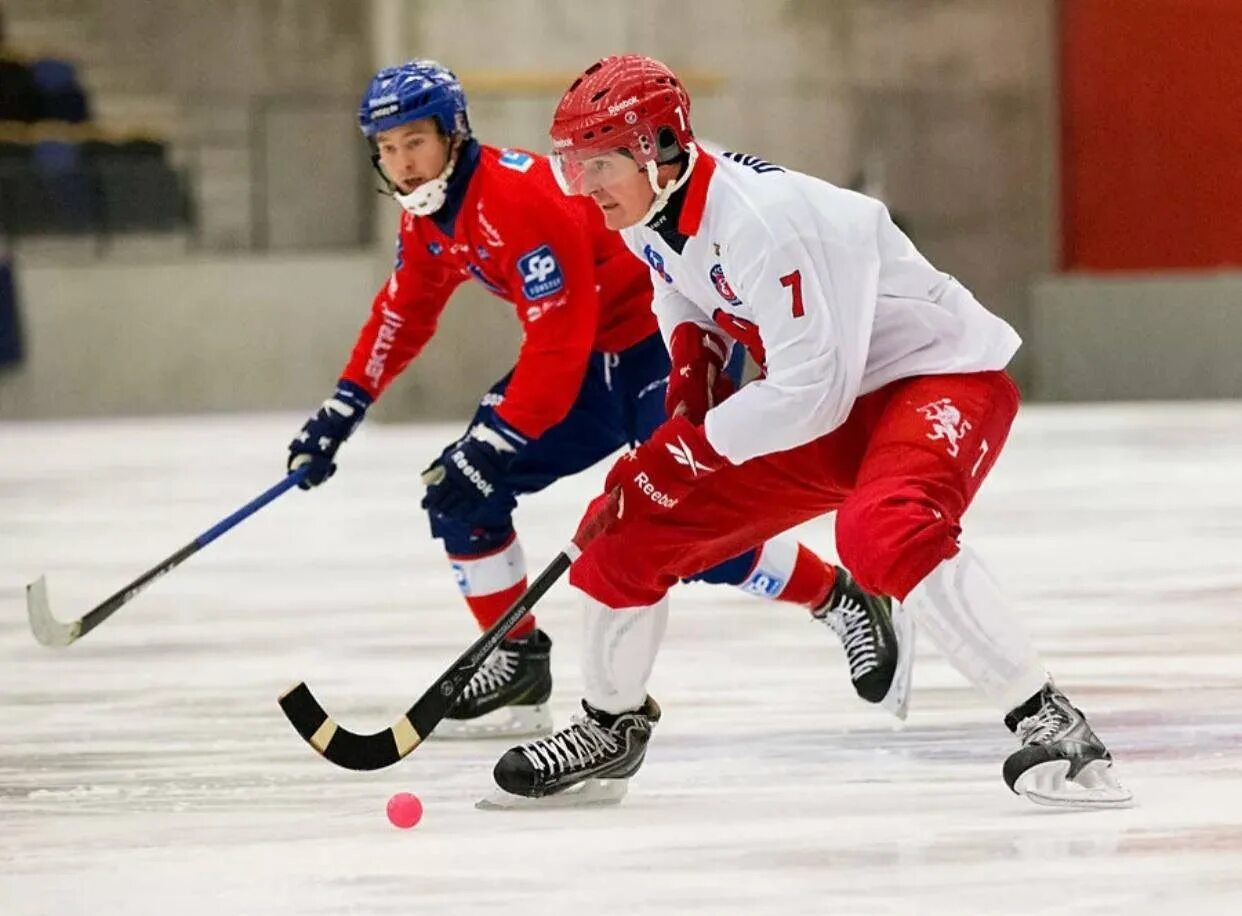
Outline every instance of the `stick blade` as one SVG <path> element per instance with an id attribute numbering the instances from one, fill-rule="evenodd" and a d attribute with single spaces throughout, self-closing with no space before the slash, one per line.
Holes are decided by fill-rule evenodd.
<path id="1" fill-rule="evenodd" d="M 359 771 L 373 771 L 388 767 L 400 761 L 422 742 L 422 738 L 404 714 L 389 728 L 370 734 L 358 734 L 342 727 L 329 716 L 304 682 L 300 682 L 279 698 L 279 704 L 286 717 L 303 739 L 318 753 L 328 761 L 343 768 Z"/>
<path id="2" fill-rule="evenodd" d="M 30 627 L 37 641 L 44 646 L 53 647 L 64 647 L 69 645 L 81 636 L 81 621 L 77 620 L 70 624 L 64 624 L 56 620 L 51 613 L 46 580 L 46 576 L 40 576 L 37 580 L 27 585 L 27 608 Z"/>

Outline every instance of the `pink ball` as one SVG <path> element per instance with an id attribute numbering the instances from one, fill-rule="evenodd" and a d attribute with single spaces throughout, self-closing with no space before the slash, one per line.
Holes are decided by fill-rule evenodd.
<path id="1" fill-rule="evenodd" d="M 423 812 L 423 805 L 418 797 L 410 793 L 403 792 L 392 795 L 387 804 L 387 817 L 393 825 L 402 829 L 408 829 L 417 825 L 421 819 Z"/>

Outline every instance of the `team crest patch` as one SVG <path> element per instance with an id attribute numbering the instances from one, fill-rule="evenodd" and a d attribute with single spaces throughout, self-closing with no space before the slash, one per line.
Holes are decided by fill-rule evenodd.
<path id="1" fill-rule="evenodd" d="M 523 295 L 529 300 L 540 299 L 558 292 L 563 288 L 564 280 L 561 269 L 550 247 L 545 244 L 525 254 L 518 259 L 517 265 L 523 284 Z"/>
<path id="2" fill-rule="evenodd" d="M 723 267 L 718 263 L 712 266 L 710 270 L 710 278 L 712 283 L 716 290 L 723 299 L 731 305 L 736 306 L 741 306 L 742 302 L 735 294 L 725 277 Z"/>

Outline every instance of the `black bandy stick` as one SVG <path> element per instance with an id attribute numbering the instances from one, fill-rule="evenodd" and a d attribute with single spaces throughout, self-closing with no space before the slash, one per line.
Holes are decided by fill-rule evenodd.
<path id="1" fill-rule="evenodd" d="M 591 540 L 615 521 L 619 513 L 619 498 L 615 494 L 590 520 L 581 526 L 571 542 L 562 550 L 500 618 L 473 643 L 390 727 L 371 734 L 360 734 L 344 728 L 326 713 L 305 682 L 299 682 L 278 699 L 286 717 L 305 741 L 324 758 L 342 768 L 365 771 L 376 770 L 391 766 L 410 754 L 432 731 L 447 714 L 472 677 L 499 643 L 566 572 Z"/>

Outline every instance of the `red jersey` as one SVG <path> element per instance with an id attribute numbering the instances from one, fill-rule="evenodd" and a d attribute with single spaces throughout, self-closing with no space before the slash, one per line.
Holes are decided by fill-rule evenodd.
<path id="1" fill-rule="evenodd" d="M 454 288 L 470 277 L 513 305 L 525 332 L 513 374 L 497 415 L 526 437 L 536 438 L 567 415 L 578 394 L 592 350 L 619 352 L 656 332 L 648 267 L 629 253 L 619 235 L 607 229 L 596 205 L 587 198 L 562 195 L 545 157 L 524 151 L 471 144 L 462 152 L 443 208 L 431 217 L 402 214 L 395 270 L 374 299 L 371 315 L 361 331 L 342 377 L 359 385 L 376 398 L 419 353 L 435 331 L 437 320 Z"/>

